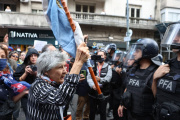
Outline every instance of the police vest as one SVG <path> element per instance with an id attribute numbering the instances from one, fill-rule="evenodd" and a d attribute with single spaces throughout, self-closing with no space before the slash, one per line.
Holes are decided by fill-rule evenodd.
<path id="1" fill-rule="evenodd" d="M 104 93 L 102 94 L 106 96 L 110 94 L 109 91 L 110 87 L 110 83 L 108 82 L 109 83 L 104 83 L 102 84 L 102 88 L 100 88 L 102 93 Z M 107 67 L 101 69 L 101 72 L 100 77 L 103 78 L 105 77 L 108 71 L 108 64 Z M 97 97 L 98 95 L 97 91 L 93 89 L 91 89 L 89 93 L 91 97 L 92 96 Z"/>
<path id="2" fill-rule="evenodd" d="M 110 84 L 108 81 L 107 83 L 103 83 L 101 90 L 103 94 L 104 96 L 105 94 L 105 96 L 110 94 Z M 108 64 L 107 67 L 101 69 L 101 72 L 100 77 L 103 78 L 107 75 L 108 69 Z"/>
<path id="3" fill-rule="evenodd" d="M 157 96 L 157 101 L 160 105 L 163 102 L 173 102 L 178 105 L 180 106 L 180 73 L 176 72 L 179 70 L 175 70 L 170 68 L 170 72 L 171 73 L 167 74 L 157 81 L 157 91 L 156 98 Z"/>
<path id="4" fill-rule="evenodd" d="M 138 114 L 148 114 L 152 112 L 152 106 L 154 102 L 154 97 L 151 89 L 152 88 L 147 86 L 148 81 L 152 78 L 153 74 L 157 67 L 156 65 L 151 65 L 145 70 L 144 74 L 137 72 L 138 67 L 133 67 L 129 72 L 128 78 L 127 81 L 127 92 L 128 90 L 131 94 L 131 112 Z"/>

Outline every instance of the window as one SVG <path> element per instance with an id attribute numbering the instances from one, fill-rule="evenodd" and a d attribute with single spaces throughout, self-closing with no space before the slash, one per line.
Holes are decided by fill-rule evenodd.
<path id="1" fill-rule="evenodd" d="M 81 12 L 81 13 L 77 13 L 76 16 L 76 18 L 81 19 L 94 19 L 94 15 L 84 14 L 83 13 L 95 13 L 95 6 L 89 5 L 84 5 L 76 4 L 76 12 Z"/>
<path id="2" fill-rule="evenodd" d="M 83 12 L 88 12 L 88 6 L 87 5 L 83 5 Z"/>
<path id="3" fill-rule="evenodd" d="M 139 6 L 133 5 L 135 6 L 131 5 L 129 7 L 129 16 L 131 17 L 140 18 L 140 14 L 141 6 Z M 126 9 L 126 14 L 125 17 L 127 14 L 127 6 Z"/>
<path id="4" fill-rule="evenodd" d="M 93 13 L 95 12 L 95 7 L 94 6 L 90 6 L 90 11 L 88 12 Z"/>
<path id="5" fill-rule="evenodd" d="M 13 10 L 15 13 L 16 9 L 16 5 L 14 4 L 5 4 L 1 3 L 0 6 L 0 11 L 5 11 L 6 7 L 9 6 L 12 12 Z"/>
<path id="6" fill-rule="evenodd" d="M 180 13 L 177 13 L 169 12 L 168 17 L 168 21 L 174 22 L 178 22 L 176 21 L 180 20 Z"/>
<path id="7" fill-rule="evenodd" d="M 140 9 L 136 9 L 136 17 L 138 17 L 139 19 L 140 15 Z"/>
<path id="8" fill-rule="evenodd" d="M 161 16 L 161 22 L 164 22 L 165 20 L 165 13 L 162 13 Z"/>
<path id="9" fill-rule="evenodd" d="M 43 10 L 32 9 L 32 13 L 41 14 L 43 14 Z"/>
<path id="10" fill-rule="evenodd" d="M 37 10 L 33 9 L 32 8 L 32 13 L 37 13 Z"/>
<path id="11" fill-rule="evenodd" d="M 0 11 L 4 11 L 4 9 L 3 4 L 0 4 Z"/>
<path id="12" fill-rule="evenodd" d="M 135 17 L 135 12 L 134 8 L 131 8 L 131 17 Z"/>
<path id="13" fill-rule="evenodd" d="M 84 12 L 91 13 L 95 13 L 95 6 L 89 5 L 84 5 L 76 4 L 76 12 Z"/>
<path id="14" fill-rule="evenodd" d="M 76 12 L 81 12 L 81 5 L 76 5 Z"/>

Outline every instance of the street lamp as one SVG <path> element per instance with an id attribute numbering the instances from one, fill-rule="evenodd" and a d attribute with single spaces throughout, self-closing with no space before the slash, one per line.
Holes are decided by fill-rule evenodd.
<path id="1" fill-rule="evenodd" d="M 129 50 L 129 41 L 132 39 L 130 37 L 132 36 L 129 36 L 133 34 L 131 34 L 132 32 L 130 34 L 129 25 L 129 5 L 128 0 L 127 1 L 127 8 L 126 6 L 127 10 L 127 28 L 126 37 L 125 36 L 124 41 L 126 39 L 126 50 Z M 132 31 L 132 30 L 131 29 L 131 31 Z"/>

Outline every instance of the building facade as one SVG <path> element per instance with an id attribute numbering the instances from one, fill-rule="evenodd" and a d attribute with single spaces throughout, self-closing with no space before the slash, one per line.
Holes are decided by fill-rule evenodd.
<path id="1" fill-rule="evenodd" d="M 127 10 L 126 9 L 126 0 L 66 0 L 69 10 L 73 19 L 79 23 L 84 34 L 88 34 L 89 37 L 88 42 L 88 46 L 92 46 L 98 44 L 102 46 L 113 42 L 117 44 L 118 48 L 122 49 L 126 49 L 126 43 L 124 42 L 124 38 L 126 35 L 127 28 L 126 23 L 127 22 L 126 17 Z M 55 39 L 52 35 L 52 33 L 47 22 L 43 13 L 42 2 L 41 0 L 0 0 L 0 40 L 2 41 L 4 35 L 7 33 L 9 34 L 9 41 L 11 45 L 21 46 L 21 49 L 24 49 L 24 46 L 33 45 L 33 40 L 43 40 L 56 45 Z M 158 32 L 155 25 L 160 23 L 161 18 L 163 21 L 163 11 L 167 11 L 165 6 L 169 5 L 168 0 L 129 0 L 129 26 L 133 33 L 130 40 L 134 41 L 140 38 L 149 37 L 147 38 L 152 38 L 160 42 L 160 37 L 158 36 Z M 17 37 L 12 38 L 12 33 L 21 33 L 21 38 Z M 5 10 L 7 6 L 10 6 L 12 12 L 6 12 Z M 28 35 L 32 35 L 37 33 L 37 38 L 32 37 L 28 38 Z M 172 1 L 178 1 L 174 0 Z"/>

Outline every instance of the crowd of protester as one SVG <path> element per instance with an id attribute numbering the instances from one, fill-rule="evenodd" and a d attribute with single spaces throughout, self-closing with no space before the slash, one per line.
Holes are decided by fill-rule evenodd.
<path id="1" fill-rule="evenodd" d="M 92 46 L 92 49 L 89 53 L 89 49 L 84 42 L 78 46 L 75 59 L 73 58 L 61 48 L 57 49 L 51 44 L 44 45 L 40 54 L 35 48 L 29 48 L 28 51 L 21 51 L 21 52 L 11 49 L 7 42 L 0 43 L 0 120 L 16 120 L 19 115 L 20 108 L 22 108 L 27 120 L 59 120 L 68 119 L 67 111 L 74 94 L 78 95 L 76 114 L 76 120 L 95 120 L 95 115 L 100 113 L 100 120 L 105 120 L 109 117 L 113 117 L 113 120 L 164 120 L 163 117 L 167 120 L 173 119 L 176 120 L 180 119 L 179 92 L 178 94 L 179 86 L 178 88 L 179 83 L 170 84 L 170 77 L 166 74 L 176 75 L 177 82 L 179 82 L 180 64 L 180 51 L 179 47 L 180 39 L 180 33 L 178 30 L 177 35 L 173 43 L 174 46 L 173 51 L 177 53 L 177 57 L 169 62 L 170 64 L 163 65 L 163 60 L 162 55 L 159 54 L 159 47 L 155 40 L 148 38 L 140 39 L 132 45 L 128 53 L 125 51 L 119 50 L 114 43 L 109 44 L 104 48 L 100 48 L 97 46 Z M 93 67 L 93 71 L 103 96 L 99 96 L 97 89 L 87 68 L 84 63 L 89 59 Z M 177 99 L 173 99 L 173 103 L 169 103 L 169 98 L 166 102 L 165 97 L 161 98 L 164 91 L 162 90 L 169 91 L 168 95 Z M 164 108 L 157 106 L 165 101 Z M 163 79 L 168 79 L 165 84 Z M 156 102 L 155 112 L 153 107 Z M 179 109 L 176 112 L 173 108 Z M 153 111 L 158 114 L 153 115 Z M 178 96 L 174 96 L 176 92 Z M 107 108 L 107 103 L 110 106 Z M 171 112 L 169 108 L 174 111 Z M 173 115 L 177 117 L 172 117 Z"/>

